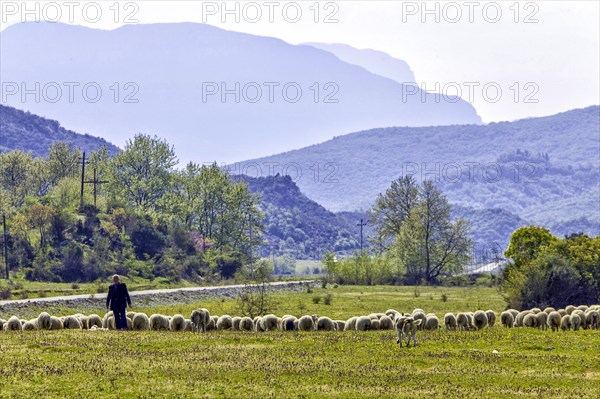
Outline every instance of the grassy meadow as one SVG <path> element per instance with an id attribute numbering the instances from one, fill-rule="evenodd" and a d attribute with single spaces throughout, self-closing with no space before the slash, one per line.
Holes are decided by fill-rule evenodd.
<path id="1" fill-rule="evenodd" d="M 419 331 L 417 348 L 398 348 L 393 331 L 347 332 L 283 332 L 249 333 L 226 331 L 204 333 L 67 331 L 0 332 L 0 398 L 75 398 L 79 397 L 134 398 L 418 398 L 444 397 L 449 398 L 519 398 L 533 396 L 543 398 L 599 398 L 600 391 L 600 330 L 555 332 L 532 329 L 506 329 L 497 325 L 492 328 L 474 332 Z M 338 319 L 394 308 L 400 311 L 410 311 L 416 306 L 442 317 L 445 312 L 471 311 L 490 308 L 500 312 L 504 307 L 503 300 L 494 288 L 364 287 L 339 287 L 296 293 L 282 293 L 272 296 L 272 311 L 279 315 L 316 313 Z M 216 298 L 197 304 L 132 309 L 139 312 L 187 315 L 194 307 L 205 306 L 214 314 L 239 314 L 235 300 Z M 329 293 L 331 302 L 327 306 L 323 301 Z"/>

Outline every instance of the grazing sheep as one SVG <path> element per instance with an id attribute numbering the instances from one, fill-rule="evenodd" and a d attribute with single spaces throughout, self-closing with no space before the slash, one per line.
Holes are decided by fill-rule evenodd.
<path id="1" fill-rule="evenodd" d="M 296 324 L 297 318 L 294 316 L 288 315 L 283 317 L 280 321 L 279 325 L 279 329 L 283 331 L 295 331 L 297 323 Z"/>
<path id="2" fill-rule="evenodd" d="M 52 322 L 51 330 L 61 330 L 63 329 L 63 325 L 62 321 L 58 318 L 54 316 L 51 316 L 51 324 Z"/>
<path id="3" fill-rule="evenodd" d="M 549 315 L 551 312 L 556 311 L 555 308 L 551 307 L 546 307 L 543 311 L 547 314 Z"/>
<path id="4" fill-rule="evenodd" d="M 63 328 L 66 329 L 82 329 L 82 325 L 78 317 L 72 316 L 67 316 L 63 321 Z"/>
<path id="5" fill-rule="evenodd" d="M 96 326 L 98 328 L 102 328 L 102 319 L 96 314 L 90 314 L 92 315 L 88 316 L 88 322 L 87 320 L 88 325 L 88 329 L 90 329 L 94 326 Z"/>
<path id="6" fill-rule="evenodd" d="M 240 325 L 241 317 L 237 316 L 236 316 L 232 318 L 232 330 L 237 331 L 239 331 L 240 330 L 239 325 Z"/>
<path id="7" fill-rule="evenodd" d="M 43 330 L 50 330 L 52 326 L 51 317 L 47 312 L 41 312 L 38 317 L 37 319 L 37 323 L 38 329 Z"/>
<path id="8" fill-rule="evenodd" d="M 98 327 L 95 325 L 94 325 L 89 328 L 90 331 L 110 331 L 107 329 L 102 327 Z"/>
<path id="9" fill-rule="evenodd" d="M 386 309 L 385 315 L 389 317 L 392 321 L 393 320 L 401 313 L 394 309 L 388 309 L 387 311 Z"/>
<path id="10" fill-rule="evenodd" d="M 336 323 L 332 322 L 334 321 L 328 317 L 324 316 L 323 317 L 319 317 L 316 324 L 316 329 L 319 331 L 336 331 L 337 327 Z"/>
<path id="11" fill-rule="evenodd" d="M 298 330 L 301 331 L 310 331 L 315 329 L 316 328 L 315 324 L 318 319 L 317 315 L 310 316 L 306 315 L 299 318 L 298 323 Z"/>
<path id="12" fill-rule="evenodd" d="M 561 318 L 561 324 L 560 326 L 563 331 L 567 331 L 571 329 L 571 316 L 567 314 Z"/>
<path id="13" fill-rule="evenodd" d="M 488 325 L 488 321 L 487 314 L 483 311 L 479 310 L 474 313 L 473 318 L 473 323 L 476 329 L 479 330 L 486 328 Z"/>
<path id="14" fill-rule="evenodd" d="M 378 320 L 383 316 L 385 316 L 385 314 L 379 313 L 371 313 L 373 314 L 369 314 L 368 317 L 372 319 L 378 319 Z"/>
<path id="15" fill-rule="evenodd" d="M 455 331 L 457 328 L 457 320 L 455 316 L 451 313 L 446 313 L 444 317 L 444 322 L 446 329 L 446 331 Z"/>
<path id="16" fill-rule="evenodd" d="M 600 327 L 600 312 L 596 310 L 588 310 L 588 311 L 585 315 L 587 328 L 594 329 L 599 329 Z"/>
<path id="17" fill-rule="evenodd" d="M 29 331 L 36 330 L 37 328 L 37 320 L 35 319 L 31 319 L 33 320 L 26 321 L 26 322 L 22 324 L 22 330 L 25 331 Z"/>
<path id="18" fill-rule="evenodd" d="M 131 319 L 132 321 L 136 313 L 132 311 L 128 311 L 130 312 L 126 312 L 126 317 Z"/>
<path id="19" fill-rule="evenodd" d="M 206 332 L 206 328 L 209 322 L 210 314 L 208 310 L 204 308 L 197 309 L 192 312 L 190 318 L 194 326 L 195 331 L 200 332 Z"/>
<path id="20" fill-rule="evenodd" d="M 106 327 L 102 327 L 105 328 L 108 330 L 112 330 L 111 331 L 116 329 L 115 320 L 114 321 L 114 316 L 109 316 L 106 321 Z"/>
<path id="21" fill-rule="evenodd" d="M 87 316 L 83 315 L 79 316 L 75 316 L 80 320 L 82 327 L 82 329 L 88 329 L 89 318 Z"/>
<path id="22" fill-rule="evenodd" d="M 508 311 L 503 311 L 500 316 L 501 322 L 501 324 L 505 326 L 507 328 L 512 328 L 514 325 L 514 317 L 512 313 Z"/>
<path id="23" fill-rule="evenodd" d="M 547 325 L 553 331 L 558 331 L 561 326 L 561 316 L 559 312 L 557 311 L 553 311 L 548 314 Z"/>
<path id="24" fill-rule="evenodd" d="M 416 338 L 416 334 L 418 329 L 418 325 L 422 323 L 422 319 L 415 319 L 412 317 L 407 317 L 403 316 L 397 318 L 395 322 L 395 326 L 397 334 L 397 342 L 401 348 L 402 346 L 402 342 L 404 338 L 407 338 L 407 342 L 406 346 L 409 347 L 411 339 L 413 342 L 413 346 L 417 346 Z"/>
<path id="25" fill-rule="evenodd" d="M 426 315 L 426 319 L 425 323 L 424 330 L 431 331 L 437 330 L 439 327 L 439 321 L 438 317 L 434 314 L 431 313 Z"/>
<path id="26" fill-rule="evenodd" d="M 561 318 L 566 315 L 567 315 L 567 313 L 565 309 L 560 309 L 557 311 L 561 316 Z"/>
<path id="27" fill-rule="evenodd" d="M 380 324 L 379 319 L 375 318 L 373 319 L 371 319 L 371 323 L 370 330 L 375 331 L 380 329 Z"/>
<path id="28" fill-rule="evenodd" d="M 488 325 L 490 328 L 494 326 L 496 321 L 497 316 L 495 312 L 492 310 L 488 310 L 485 312 L 488 319 Z"/>
<path id="29" fill-rule="evenodd" d="M 536 323 L 539 329 L 543 330 L 547 330 L 547 326 L 548 314 L 547 313 L 542 311 L 543 312 L 540 312 L 535 315 L 536 319 Z"/>
<path id="30" fill-rule="evenodd" d="M 146 314 L 144 313 L 135 313 L 132 320 L 132 329 L 135 331 L 146 331 L 150 330 L 150 320 Z"/>
<path id="31" fill-rule="evenodd" d="M 358 320 L 358 316 L 354 316 L 345 321 L 344 331 L 348 331 L 355 330 L 356 328 L 356 321 Z"/>
<path id="32" fill-rule="evenodd" d="M 518 310 L 514 309 L 508 309 L 507 311 L 511 313 L 513 317 L 513 320 L 516 320 L 517 315 L 520 313 Z"/>
<path id="33" fill-rule="evenodd" d="M 535 314 L 540 313 L 542 310 L 540 308 L 536 307 L 534 309 L 533 307 L 530 311 Z"/>
<path id="34" fill-rule="evenodd" d="M 184 322 L 184 332 L 193 332 L 193 328 L 194 328 L 193 324 L 190 319 L 185 319 Z"/>
<path id="35" fill-rule="evenodd" d="M 336 331 L 340 331 L 340 332 L 344 331 L 345 323 L 345 321 L 343 320 L 334 320 L 334 322 L 336 325 Z M 386 315 L 385 317 L 387 317 Z"/>
<path id="36" fill-rule="evenodd" d="M 568 315 L 571 315 L 572 313 L 576 308 L 576 307 L 572 305 L 569 305 L 565 307 L 565 310 Z"/>
<path id="37" fill-rule="evenodd" d="M 581 318 L 578 313 L 573 312 L 570 316 L 571 320 L 570 319 L 572 328 L 574 331 L 578 331 L 581 325 Z"/>
<path id="38" fill-rule="evenodd" d="M 110 317 L 114 317 L 114 315 L 113 311 L 108 311 L 104 316 L 102 320 L 102 327 L 104 328 L 108 328 L 108 320 Z"/>
<path id="39" fill-rule="evenodd" d="M 417 327 L 419 330 L 423 330 L 427 317 L 425 313 L 421 310 L 420 309 L 416 309 L 412 314 L 413 319 L 417 320 L 421 320 L 421 323 L 417 323 Z"/>
<path id="40" fill-rule="evenodd" d="M 233 327 L 233 321 L 231 316 L 227 315 L 223 315 L 219 317 L 218 317 L 217 321 L 215 324 L 216 329 L 220 331 L 225 330 L 231 330 Z"/>
<path id="41" fill-rule="evenodd" d="M 5 320 L 0 318 L 0 331 L 3 331 L 4 329 L 4 325 L 6 322 Z"/>
<path id="42" fill-rule="evenodd" d="M 170 331 L 177 332 L 183 332 L 185 329 L 185 320 L 184 316 L 180 314 L 177 314 L 173 316 L 169 322 L 169 327 Z"/>
<path id="43" fill-rule="evenodd" d="M 583 311 L 578 308 L 572 313 L 571 317 L 572 316 L 575 314 L 577 314 L 580 318 L 580 326 L 582 329 L 586 329 L 587 328 L 587 324 L 585 314 Z M 574 324 L 573 321 L 572 319 L 572 324 Z"/>
<path id="44" fill-rule="evenodd" d="M 263 316 L 260 320 L 260 326 L 262 331 L 273 331 L 277 330 L 280 321 L 278 317 L 272 314 L 270 314 Z"/>
<path id="45" fill-rule="evenodd" d="M 242 317 L 242 318 L 240 321 L 240 327 L 239 325 L 240 331 L 253 331 L 254 327 L 254 325 L 253 320 L 249 317 Z"/>
<path id="46" fill-rule="evenodd" d="M 356 321 L 355 325 L 355 329 L 358 331 L 367 331 L 371 329 L 371 319 L 366 316 L 360 316 Z"/>
<path id="47" fill-rule="evenodd" d="M 389 316 L 385 315 L 380 319 L 379 320 L 379 329 L 382 330 L 391 330 L 394 328 L 394 324 L 392 320 Z"/>
<path id="48" fill-rule="evenodd" d="M 526 311 L 519 312 L 516 317 L 514 326 L 517 327 L 523 327 L 523 324 L 525 316 L 532 313 L 530 310 L 524 310 Z"/>
<path id="49" fill-rule="evenodd" d="M 149 319 L 150 323 L 150 329 L 155 331 L 164 330 L 168 331 L 169 329 L 169 321 L 167 317 L 163 315 L 157 314 L 152 314 Z"/>
<path id="50" fill-rule="evenodd" d="M 208 323 L 206 328 L 208 332 L 209 331 L 216 330 L 216 324 L 218 320 L 218 316 L 214 315 L 216 316 L 211 316 Z"/>
<path id="51" fill-rule="evenodd" d="M 532 312 L 525 315 L 525 317 L 523 319 L 523 326 L 533 328 L 538 327 L 537 323 L 537 319 L 536 314 Z"/>
<path id="52" fill-rule="evenodd" d="M 471 321 L 472 319 L 468 313 L 464 313 L 460 312 L 462 313 L 458 313 L 457 318 L 456 316 L 458 328 L 459 331 L 464 331 L 471 330 L 472 328 L 472 323 Z"/>

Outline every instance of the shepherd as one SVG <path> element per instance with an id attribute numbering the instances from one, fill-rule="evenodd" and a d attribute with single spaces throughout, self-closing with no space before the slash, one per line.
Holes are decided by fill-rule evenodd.
<path id="1" fill-rule="evenodd" d="M 125 310 L 127 306 L 131 307 L 131 301 L 126 284 L 121 282 L 119 275 L 116 274 L 112 277 L 113 283 L 109 288 L 106 304 L 107 309 L 113 310 L 114 315 L 115 325 L 116 330 L 126 330 L 127 326 L 127 322 Z"/>

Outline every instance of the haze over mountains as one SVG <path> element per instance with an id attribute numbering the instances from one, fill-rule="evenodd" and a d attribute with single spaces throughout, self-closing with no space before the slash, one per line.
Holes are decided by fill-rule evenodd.
<path id="1" fill-rule="evenodd" d="M 305 45 L 291 45 L 278 39 L 228 31 L 197 23 L 129 25 L 110 31 L 61 24 L 31 22 L 11 26 L 2 31 L 0 53 L 4 103 L 56 120 L 76 131 L 91 131 L 119 145 L 138 132 L 160 135 L 175 145 L 182 161 L 210 162 L 228 162 L 271 154 L 320 142 L 339 134 L 381 126 L 418 126 L 481 123 L 480 118 L 470 104 L 462 100 L 450 102 L 433 95 L 414 91 L 390 79 L 343 61 L 329 52 Z"/>

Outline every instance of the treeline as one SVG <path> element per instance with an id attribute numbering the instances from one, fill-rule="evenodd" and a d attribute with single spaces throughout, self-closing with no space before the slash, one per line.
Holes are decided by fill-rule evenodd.
<path id="1" fill-rule="evenodd" d="M 534 226 L 517 229 L 512 235 L 509 246 L 505 255 L 513 261 L 504 270 L 503 275 L 502 292 L 511 307 L 521 309 L 552 306 L 558 308 L 563 308 L 570 304 L 591 304 L 600 302 L 600 235 L 592 238 L 584 234 L 572 234 L 562 239 L 555 237 L 545 228 Z"/>
<path id="2" fill-rule="evenodd" d="M 203 166 L 191 163 L 181 170 L 174 169 L 178 163 L 173 147 L 163 140 L 145 135 L 138 135 L 126 143 L 124 150 L 111 158 L 106 147 L 87 155 L 83 204 L 80 198 L 82 151 L 61 141 L 52 145 L 46 158 L 35 157 L 30 153 L 13 151 L 0 154 L 0 209 L 6 214 L 9 233 L 8 247 L 10 270 L 23 272 L 27 279 L 43 281 L 91 281 L 114 273 L 151 278 L 159 276 L 171 279 L 216 280 L 244 272 L 243 266 L 250 264 L 255 248 L 261 241 L 262 220 L 257 197 L 250 193 L 246 184 L 232 181 L 217 165 Z"/>

